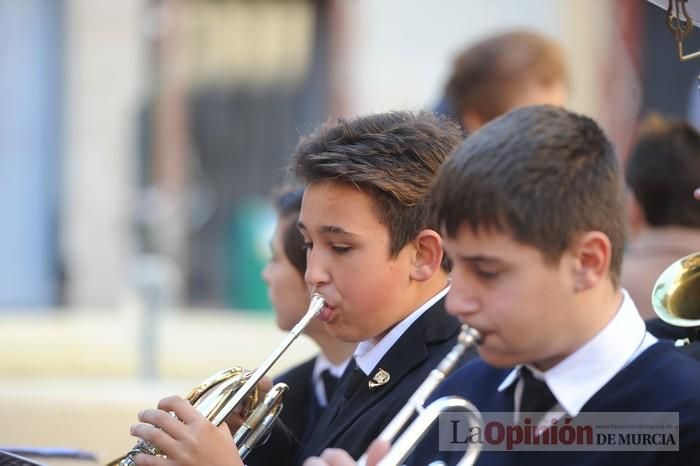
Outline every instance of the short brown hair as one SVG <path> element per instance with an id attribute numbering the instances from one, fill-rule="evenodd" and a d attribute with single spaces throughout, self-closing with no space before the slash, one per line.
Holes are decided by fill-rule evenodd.
<path id="1" fill-rule="evenodd" d="M 317 131 L 301 140 L 292 158 L 290 169 L 297 179 L 306 185 L 318 182 L 328 181 L 352 184 L 368 191 L 375 201 L 377 215 L 388 227 L 391 240 L 389 257 L 396 257 L 401 249 L 422 229 L 430 227 L 427 200 L 430 188 L 439 167 L 462 140 L 462 132 L 454 122 L 427 112 L 414 113 L 402 111 L 378 114 L 350 119 L 342 119 L 322 125 Z"/>
<path id="2" fill-rule="evenodd" d="M 624 186 L 620 166 L 611 144 L 597 124 L 589 118 L 552 106 L 531 106 L 514 110 L 489 123 L 467 138 L 441 169 L 435 184 L 431 203 L 436 221 L 450 238 L 456 236 L 460 227 L 466 226 L 475 231 L 496 231 L 510 234 L 516 241 L 536 247 L 549 263 L 557 263 L 576 236 L 587 231 L 601 231 L 607 235 L 612 245 L 610 276 L 614 286 L 618 286 L 626 232 L 624 209 Z"/>
<path id="3" fill-rule="evenodd" d="M 512 108 L 512 103 L 525 87 L 533 83 L 547 87 L 559 82 L 566 84 L 567 78 L 563 52 L 558 44 L 538 34 L 527 31 L 515 31 L 498 35 L 482 41 L 466 49 L 455 59 L 452 74 L 446 86 L 446 94 L 452 108 L 459 117 L 467 110 L 473 111 L 481 117 L 483 121 L 488 121 L 503 114 Z"/>

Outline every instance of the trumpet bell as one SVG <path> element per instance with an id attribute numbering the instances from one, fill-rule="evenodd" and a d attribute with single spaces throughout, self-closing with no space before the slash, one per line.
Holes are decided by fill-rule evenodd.
<path id="1" fill-rule="evenodd" d="M 652 294 L 652 305 L 659 318 L 672 325 L 679 327 L 700 327 L 700 252 L 683 257 L 672 264 L 659 276 L 654 286 Z"/>
<path id="2" fill-rule="evenodd" d="M 188 393 L 185 399 L 210 421 L 220 413 L 225 405 L 248 380 L 253 372 L 246 371 L 240 367 L 235 366 L 219 372 L 207 378 Z M 127 454 L 107 463 L 107 466 L 135 466 L 133 455 L 140 453 L 145 453 L 151 455 L 161 455 L 161 451 L 157 448 L 144 441 L 139 441 Z M 241 404 L 241 416 L 245 418 L 261 404 L 260 392 L 257 386 L 246 396 Z"/>
<path id="3" fill-rule="evenodd" d="M 200 413 L 216 426 L 220 425 L 232 411 L 240 407 L 239 413 L 245 420 L 244 425 L 237 430 L 234 440 L 243 458 L 269 430 L 282 408 L 282 397 L 288 388 L 285 384 L 276 384 L 262 401 L 258 384 L 272 366 L 303 331 L 313 319 L 320 314 L 325 305 L 324 297 L 314 292 L 306 313 L 290 332 L 280 346 L 253 372 L 244 371 L 241 367 L 234 367 L 219 372 L 208 378 L 190 391 L 186 398 Z M 135 446 L 124 456 L 106 465 L 134 466 L 134 455 L 141 453 L 152 455 L 161 455 L 161 450 L 143 440 L 139 440 Z"/>
<path id="4" fill-rule="evenodd" d="M 230 368 L 223 370 L 211 376 L 192 389 L 185 398 L 201 413 L 211 422 L 221 411 L 226 404 L 247 381 L 251 377 L 252 372 L 246 371 L 240 367 L 235 366 Z M 244 400 L 241 405 L 241 416 L 245 418 L 260 402 L 260 395 L 257 385 Z"/>

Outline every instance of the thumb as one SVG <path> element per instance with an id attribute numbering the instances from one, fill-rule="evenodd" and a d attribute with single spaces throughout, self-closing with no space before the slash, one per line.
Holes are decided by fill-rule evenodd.
<path id="1" fill-rule="evenodd" d="M 387 454 L 390 449 L 390 445 L 389 442 L 382 440 L 374 440 L 370 446 L 367 453 L 367 466 L 376 466 L 381 459 Z"/>

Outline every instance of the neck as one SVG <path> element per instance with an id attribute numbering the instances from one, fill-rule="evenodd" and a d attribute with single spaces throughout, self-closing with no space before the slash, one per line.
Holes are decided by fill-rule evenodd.
<path id="1" fill-rule="evenodd" d="M 406 313 L 403 318 L 407 317 L 411 313 L 430 300 L 447 287 L 449 283 L 449 279 L 447 273 L 440 271 L 442 272 L 437 273 L 429 280 L 419 283 L 417 288 L 415 289 L 414 298 L 410 301 L 413 303 L 411 308 Z"/>
<path id="2" fill-rule="evenodd" d="M 578 322 L 579 328 L 584 329 L 580 334 L 579 343 L 576 349 L 590 340 L 603 330 L 613 319 L 621 307 L 623 297 L 620 288 L 614 288 L 609 281 L 605 281 L 582 297 L 581 303 L 577 315 L 580 321 Z"/>
<path id="3" fill-rule="evenodd" d="M 576 312 L 569 314 L 570 319 L 567 325 L 567 329 L 560 335 L 568 341 L 564 351 L 554 357 L 539 361 L 533 365 L 540 370 L 545 371 L 553 367 L 598 335 L 612 320 L 620 308 L 623 299 L 621 289 L 612 287 L 611 282 L 607 281 L 594 288 L 583 291 L 574 302 Z"/>
<path id="4" fill-rule="evenodd" d="M 414 282 L 415 286 L 412 290 L 406 292 L 405 296 L 411 298 L 406 300 L 409 304 L 404 308 L 403 312 L 397 315 L 395 321 L 387 328 L 383 332 L 372 339 L 375 344 L 379 341 L 397 325 L 415 311 L 434 297 L 446 287 L 449 283 L 448 277 L 445 272 L 440 271 L 428 280 L 421 282 Z"/>

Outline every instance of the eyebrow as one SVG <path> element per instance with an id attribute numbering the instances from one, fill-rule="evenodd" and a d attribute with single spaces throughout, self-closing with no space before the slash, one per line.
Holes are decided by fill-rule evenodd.
<path id="1" fill-rule="evenodd" d="M 480 263 L 502 263 L 503 261 L 502 259 L 494 257 L 479 255 L 473 256 L 458 256 L 454 259 L 461 261 Z"/>
<path id="2" fill-rule="evenodd" d="M 324 225 L 319 228 L 319 232 L 329 234 L 336 235 L 340 235 L 357 236 L 357 235 L 346 230 L 340 227 L 332 225 Z M 301 221 L 297 221 L 297 227 L 301 230 L 308 231 L 307 227 Z"/>

